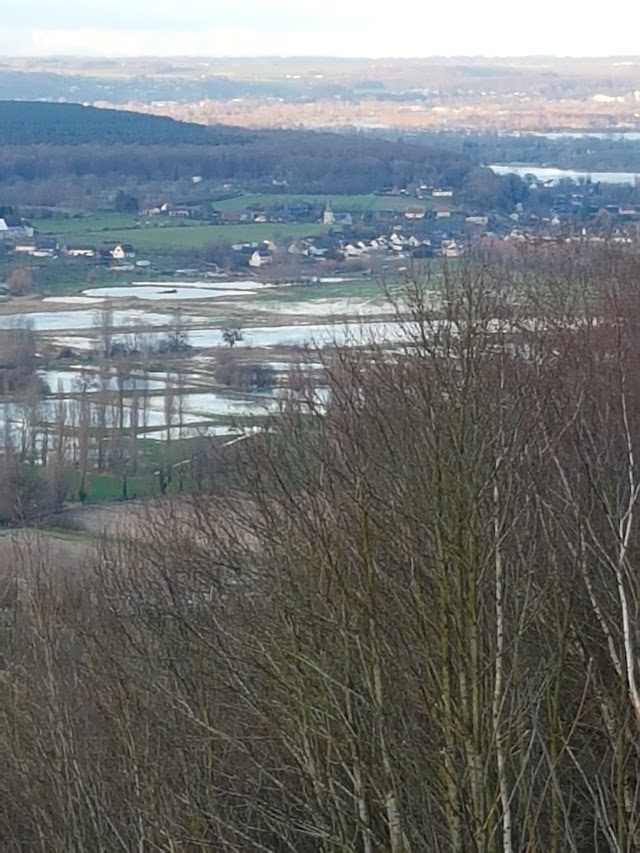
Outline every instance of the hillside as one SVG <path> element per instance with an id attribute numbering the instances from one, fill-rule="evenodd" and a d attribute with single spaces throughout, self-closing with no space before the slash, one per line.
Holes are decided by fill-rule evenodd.
<path id="1" fill-rule="evenodd" d="M 97 144 L 101 145 L 138 143 L 148 145 L 181 144 L 203 144 L 210 145 L 247 143 L 252 139 L 252 134 L 233 128 L 216 126 L 212 127 L 178 121 L 164 116 L 153 116 L 140 113 L 109 109 L 101 109 L 79 104 L 0 100 L 0 126 L 2 130 L 0 145 L 18 145 L 25 146 L 37 144 L 64 145 Z"/>
<path id="2" fill-rule="evenodd" d="M 262 189 L 276 184 L 291 191 L 338 193 L 369 193 L 388 186 L 404 187 L 415 180 L 458 187 L 474 165 L 465 153 L 352 133 L 336 133 L 295 130 L 250 130 L 219 125 L 207 127 L 144 114 L 68 104 L 0 101 L 0 177 L 5 185 L 5 203 L 61 203 L 70 191 L 69 180 L 78 188 L 85 181 L 106 190 L 126 180 L 135 182 L 143 191 L 150 183 L 175 182 L 197 174 L 216 183 L 233 181 L 245 188 Z M 19 195 L 8 192 L 9 186 L 19 184 Z M 46 183 L 46 191 L 34 193 L 35 186 Z"/>

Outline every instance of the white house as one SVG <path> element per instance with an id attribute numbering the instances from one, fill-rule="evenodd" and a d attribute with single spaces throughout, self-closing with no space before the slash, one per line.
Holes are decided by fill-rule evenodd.
<path id="1" fill-rule="evenodd" d="M 442 255 L 447 258 L 456 258 L 460 257 L 461 253 L 461 249 L 455 240 L 449 240 L 443 242 L 442 247 Z"/>
<path id="2" fill-rule="evenodd" d="M 31 239 L 24 239 L 20 238 L 22 239 L 18 239 L 14 247 L 14 252 L 22 254 L 31 254 L 36 248 L 36 244 L 35 240 Z"/>
<path id="3" fill-rule="evenodd" d="M 272 262 L 273 258 L 266 247 L 255 250 L 252 254 L 249 260 L 249 266 L 253 268 L 260 268 Z"/>
<path id="4" fill-rule="evenodd" d="M 134 247 L 129 244 L 119 244 L 110 251 L 111 257 L 115 260 L 123 260 L 135 258 L 136 253 Z"/>
<path id="5" fill-rule="evenodd" d="M 76 257 L 93 258 L 96 254 L 96 249 L 92 246 L 81 244 L 68 244 L 65 248 L 65 254 L 70 257 Z"/>
<path id="6" fill-rule="evenodd" d="M 415 220 L 421 220 L 425 218 L 426 212 L 426 208 L 421 206 L 411 206 L 407 207 L 404 214 L 406 219 Z"/>
<path id="7" fill-rule="evenodd" d="M 33 237 L 34 233 L 34 228 L 18 217 L 11 215 L 6 215 L 0 218 L 0 240 L 5 240 L 18 239 L 26 237 Z"/>

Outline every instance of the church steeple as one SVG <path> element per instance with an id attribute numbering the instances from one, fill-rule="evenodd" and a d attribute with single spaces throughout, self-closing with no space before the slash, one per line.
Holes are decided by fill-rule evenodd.
<path id="1" fill-rule="evenodd" d="M 323 224 L 327 225 L 331 225 L 335 223 L 335 216 L 331 204 L 331 199 L 328 199 L 324 212 L 323 217 Z"/>

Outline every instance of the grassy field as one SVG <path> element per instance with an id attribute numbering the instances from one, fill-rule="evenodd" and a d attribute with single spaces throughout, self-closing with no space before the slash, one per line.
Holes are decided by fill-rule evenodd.
<path id="1" fill-rule="evenodd" d="M 159 273 L 154 273 L 147 269 L 138 268 L 134 271 L 121 271 L 98 267 L 91 260 L 58 258 L 45 260 L 26 257 L 4 262 L 0 261 L 0 281 L 9 277 L 11 270 L 17 267 L 26 267 L 31 269 L 39 291 L 43 296 L 61 296 L 70 294 L 88 287 L 96 287 L 114 285 L 128 285 L 134 280 L 149 280 L 155 277 L 167 278 Z"/>
<path id="2" fill-rule="evenodd" d="M 147 498 L 160 494 L 159 478 L 154 473 L 161 465 L 175 462 L 190 458 L 197 446 L 197 439 L 174 439 L 168 449 L 165 442 L 148 439 L 140 439 L 138 447 L 138 472 L 128 478 L 127 491 L 129 497 Z M 122 499 L 122 478 L 117 474 L 102 472 L 91 472 L 87 482 L 87 502 L 97 503 Z M 69 490 L 72 495 L 77 495 L 79 484 L 78 472 L 73 471 Z M 168 492 L 176 492 L 178 488 L 177 476 L 168 487 Z"/>
<path id="3" fill-rule="evenodd" d="M 137 229 L 133 231 L 109 231 L 111 241 L 128 241 L 134 244 L 138 250 L 167 250 L 174 246 L 177 250 L 192 249 L 200 249 L 217 242 L 239 243 L 244 242 L 259 242 L 264 240 L 293 239 L 327 232 L 327 227 L 319 224 L 305 224 L 257 223 L 233 225 L 193 225 L 186 227 L 174 227 Z"/>
<path id="4" fill-rule="evenodd" d="M 416 203 L 416 200 L 403 196 L 379 196 L 372 194 L 353 195 L 347 196 L 320 194 L 255 194 L 240 196 L 215 203 L 215 208 L 224 212 L 239 212 L 245 210 L 249 205 L 260 204 L 267 208 L 303 201 L 322 206 L 330 201 L 333 209 L 353 212 L 380 211 L 403 211 L 409 205 Z M 426 206 L 427 201 L 418 203 Z"/>
<path id="5" fill-rule="evenodd" d="M 112 212 L 102 212 L 80 215 L 76 218 L 36 220 L 34 224 L 41 234 L 48 234 L 66 238 L 74 242 L 82 242 L 84 237 L 88 234 L 92 234 L 97 240 L 102 232 L 117 228 L 122 229 L 135 228 L 139 219 L 137 215 Z"/>
<path id="6" fill-rule="evenodd" d="M 129 215 L 106 214 L 79 220 L 69 220 L 56 222 L 49 220 L 38 225 L 42 234 L 55 235 L 61 243 L 71 242 L 95 245 L 104 242 L 120 242 L 133 244 L 139 252 L 154 251 L 169 252 L 201 249 L 213 243 L 259 242 L 268 239 L 293 239 L 327 232 L 327 227 L 317 223 L 302 224 L 298 223 L 253 223 L 228 225 L 193 222 L 163 226 L 159 223 L 140 225 Z"/>

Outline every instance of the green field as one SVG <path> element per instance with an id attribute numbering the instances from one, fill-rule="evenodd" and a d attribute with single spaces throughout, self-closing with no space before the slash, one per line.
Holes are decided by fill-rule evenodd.
<path id="1" fill-rule="evenodd" d="M 140 225 L 130 215 L 104 214 L 80 220 L 48 221 L 36 224 L 41 234 L 55 235 L 61 243 L 70 242 L 96 245 L 102 242 L 124 242 L 133 244 L 138 251 L 159 251 L 169 254 L 171 250 L 180 251 L 201 249 L 213 243 L 258 242 L 269 239 L 293 239 L 327 232 L 327 227 L 317 223 L 302 224 L 298 223 L 278 223 L 216 224 L 193 222 L 164 226 L 153 220 L 142 220 L 150 224 Z"/>
<path id="2" fill-rule="evenodd" d="M 168 447 L 165 442 L 141 438 L 138 449 L 138 470 L 135 475 L 128 476 L 127 489 L 129 498 L 137 497 L 142 498 L 160 495 L 159 479 L 154 472 L 161 466 L 189 458 L 195 450 L 199 449 L 198 441 L 194 439 L 174 439 Z M 91 472 L 87 479 L 87 502 L 92 503 L 122 499 L 122 478 L 117 474 L 105 472 Z M 70 483 L 70 493 L 72 498 L 76 498 L 79 487 L 79 476 L 77 471 L 72 471 Z M 178 473 L 168 486 L 168 491 L 177 492 L 179 484 Z"/>
<path id="3" fill-rule="evenodd" d="M 321 206 L 326 205 L 330 200 L 332 209 L 353 212 L 378 211 L 402 211 L 408 206 L 416 203 L 416 200 L 405 196 L 381 196 L 370 194 L 343 196 L 339 195 L 317 194 L 254 194 L 240 196 L 215 203 L 216 209 L 225 212 L 238 212 L 243 211 L 250 205 L 260 204 L 266 208 L 277 207 L 296 202 L 304 201 Z M 425 207 L 428 200 L 417 202 Z"/>
<path id="4" fill-rule="evenodd" d="M 135 228 L 140 220 L 138 216 L 130 214 L 123 214 L 112 212 L 102 212 L 100 213 L 86 214 L 72 218 L 36 220 L 34 224 L 40 233 L 54 235 L 67 238 L 75 242 L 81 242 L 83 237 L 88 234 L 99 237 L 101 232 L 116 229 Z"/>

